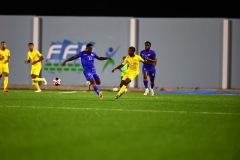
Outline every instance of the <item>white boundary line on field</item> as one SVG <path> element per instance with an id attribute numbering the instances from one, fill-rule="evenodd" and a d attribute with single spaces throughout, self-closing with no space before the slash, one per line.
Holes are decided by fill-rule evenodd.
<path id="1" fill-rule="evenodd" d="M 17 106 L 4 106 L 0 105 L 0 108 L 25 108 L 42 109 L 53 109 L 70 110 L 82 110 L 99 111 L 110 111 L 127 112 L 142 112 L 163 113 L 173 113 L 190 114 L 198 114 L 215 115 L 240 115 L 240 113 L 236 113 L 212 112 L 200 112 L 182 111 L 172 111 L 154 110 L 150 110 L 132 109 L 115 109 L 97 108 L 83 108 L 65 107 L 51 107 L 41 106 L 43 107 L 35 106 L 23 106 L 25 107 Z"/>
<path id="2" fill-rule="evenodd" d="M 59 94 L 70 93 L 76 93 L 78 91 L 64 91 L 66 92 L 62 91 L 64 92 L 58 92 Z"/>

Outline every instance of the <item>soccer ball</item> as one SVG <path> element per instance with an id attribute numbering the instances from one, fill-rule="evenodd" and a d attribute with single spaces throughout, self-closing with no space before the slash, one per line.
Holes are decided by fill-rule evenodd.
<path id="1" fill-rule="evenodd" d="M 61 79 L 57 77 L 53 79 L 53 83 L 55 86 L 59 86 L 61 83 Z"/>

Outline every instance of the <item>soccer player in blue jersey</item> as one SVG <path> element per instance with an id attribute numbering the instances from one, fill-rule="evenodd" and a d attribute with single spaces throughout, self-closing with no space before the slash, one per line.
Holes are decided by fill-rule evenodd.
<path id="1" fill-rule="evenodd" d="M 62 63 L 62 66 L 65 66 L 66 62 L 71 61 L 76 59 L 81 58 L 81 63 L 83 67 L 84 71 L 83 72 L 86 79 L 88 81 L 92 84 L 91 85 L 101 100 L 103 99 L 103 95 L 100 91 L 97 85 L 100 85 L 101 83 L 101 82 L 100 78 L 96 71 L 94 63 L 94 59 L 97 59 L 101 61 L 106 60 L 112 60 L 111 58 L 107 57 L 99 57 L 97 53 L 93 52 L 93 45 L 90 43 L 89 42 L 86 46 L 86 50 L 84 51 L 79 52 L 79 53 L 69 58 Z"/>
<path id="2" fill-rule="evenodd" d="M 143 82 L 145 87 L 145 91 L 143 95 L 147 95 L 149 93 L 148 82 L 148 75 L 150 79 L 150 92 L 153 97 L 154 95 L 154 87 L 155 81 L 156 69 L 157 59 L 155 51 L 151 50 L 151 43 L 150 41 L 146 41 L 145 44 L 145 49 L 140 52 L 140 56 L 146 61 L 151 62 L 153 62 L 154 65 L 144 64 L 143 63 L 142 68 Z"/>
<path id="3" fill-rule="evenodd" d="M 120 89 L 117 94 L 115 98 L 116 99 L 118 99 L 124 93 L 126 88 L 128 84 L 138 76 L 140 72 L 140 62 L 144 63 L 145 64 L 153 65 L 153 62 L 150 62 L 146 61 L 140 56 L 135 53 L 135 47 L 131 46 L 128 49 L 128 55 L 121 64 L 113 69 L 112 72 L 113 72 L 118 69 L 120 69 L 126 64 L 128 64 L 128 68 L 126 72 L 121 80 L 120 87 Z"/>

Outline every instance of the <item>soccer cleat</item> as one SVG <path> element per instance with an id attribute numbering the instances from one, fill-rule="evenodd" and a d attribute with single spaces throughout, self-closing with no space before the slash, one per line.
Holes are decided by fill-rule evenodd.
<path id="1" fill-rule="evenodd" d="M 147 95 L 149 93 L 149 89 L 146 89 L 143 95 Z"/>
<path id="2" fill-rule="evenodd" d="M 101 91 L 99 94 L 100 101 L 101 100 L 103 99 L 103 95 Z"/>
<path id="3" fill-rule="evenodd" d="M 116 99 L 120 98 L 123 94 L 124 92 L 125 94 L 125 91 L 119 95 L 118 94 L 115 96 L 115 100 Z"/>
<path id="4" fill-rule="evenodd" d="M 43 78 L 43 81 L 44 85 L 47 85 L 47 82 L 45 78 Z"/>
<path id="5" fill-rule="evenodd" d="M 115 99 L 117 99 L 121 96 L 117 94 L 115 97 Z"/>
<path id="6" fill-rule="evenodd" d="M 41 92 L 41 90 L 37 90 L 34 92 Z"/>
<path id="7" fill-rule="evenodd" d="M 92 88 L 92 86 L 89 80 L 88 82 L 87 80 L 86 85 L 87 85 L 89 90 L 93 89 Z"/>
<path id="8" fill-rule="evenodd" d="M 2 91 L 4 92 L 8 92 L 8 89 L 6 88 Z"/>
<path id="9" fill-rule="evenodd" d="M 122 92 L 119 96 L 120 98 L 125 92 L 126 91 Z"/>
<path id="10" fill-rule="evenodd" d="M 153 97 L 154 95 L 154 90 L 152 89 L 150 89 L 150 92 Z"/>

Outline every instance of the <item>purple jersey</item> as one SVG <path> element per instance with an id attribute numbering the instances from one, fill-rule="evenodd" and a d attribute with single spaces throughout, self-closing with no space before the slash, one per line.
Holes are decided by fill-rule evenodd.
<path id="1" fill-rule="evenodd" d="M 149 61 L 145 59 L 147 58 L 145 57 L 148 57 L 150 59 L 155 59 L 156 58 L 156 54 L 153 50 L 145 51 L 147 50 L 143 50 L 140 52 L 140 56 L 146 61 Z M 154 65 L 144 64 L 143 64 L 142 68 L 151 69 L 151 68 L 155 68 L 155 66 Z"/>
<path id="2" fill-rule="evenodd" d="M 78 53 L 77 56 L 79 56 L 81 59 L 81 61 L 84 71 L 96 72 L 95 66 L 94 63 L 94 59 L 99 56 L 94 52 L 90 52 L 92 53 L 90 54 L 85 51 L 82 51 Z"/>

